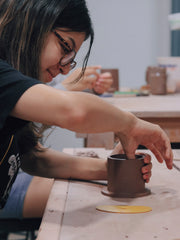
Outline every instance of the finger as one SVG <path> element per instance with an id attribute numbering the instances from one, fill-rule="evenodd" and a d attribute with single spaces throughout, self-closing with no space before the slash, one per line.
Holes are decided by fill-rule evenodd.
<path id="1" fill-rule="evenodd" d="M 173 167 L 173 157 L 174 159 L 173 153 L 171 148 L 170 158 L 167 162 L 166 160 L 166 164 L 169 169 L 172 169 Z"/>
<path id="2" fill-rule="evenodd" d="M 86 70 L 84 74 L 84 76 L 89 77 L 87 76 L 94 75 L 95 75 L 97 80 L 98 78 L 99 80 L 100 74 L 97 70 L 98 69 L 93 68 L 89 68 L 87 69 Z"/>
<path id="3" fill-rule="evenodd" d="M 152 174 L 151 175 L 151 171 L 150 173 L 143 174 L 143 178 L 147 184 L 149 182 Z"/>
<path id="4" fill-rule="evenodd" d="M 127 159 L 135 159 L 136 158 L 135 155 L 135 149 L 132 149 L 131 145 L 128 149 L 127 147 L 128 146 L 124 147 L 124 151 L 127 157 Z"/>
<path id="5" fill-rule="evenodd" d="M 93 66 L 91 67 L 87 67 L 85 71 L 84 76 L 86 76 L 86 77 L 90 75 L 95 75 L 97 79 L 100 77 L 100 73 L 96 70 L 100 69 L 100 66 L 95 66 L 97 67 Z"/>
<path id="6" fill-rule="evenodd" d="M 96 82 L 97 81 L 99 77 L 99 73 L 98 73 L 95 71 L 88 71 L 88 73 L 87 71 L 83 77 L 84 80 L 88 78 L 95 78 Z"/>
<path id="7" fill-rule="evenodd" d="M 144 163 L 147 164 L 151 162 L 151 156 L 149 154 L 141 152 L 137 152 L 138 155 L 143 155 L 144 157 Z"/>
<path id="8" fill-rule="evenodd" d="M 134 153 L 132 152 L 126 152 L 127 159 L 135 159 L 135 151 Z"/>
<path id="9" fill-rule="evenodd" d="M 112 74 L 109 72 L 104 72 L 106 73 L 101 73 L 100 76 L 102 78 L 108 78 L 112 79 Z"/>
<path id="10" fill-rule="evenodd" d="M 157 148 L 152 144 L 150 145 L 147 146 L 147 147 L 154 155 L 158 161 L 158 162 L 163 163 L 163 159 L 164 160 L 161 154 Z"/>
<path id="11" fill-rule="evenodd" d="M 165 141 L 164 145 L 156 143 L 155 145 L 152 145 L 148 147 L 153 153 L 159 162 L 161 163 L 165 160 L 166 165 L 168 169 L 172 169 L 173 159 L 173 155 L 170 143 L 168 142 L 170 141 Z"/>
<path id="12" fill-rule="evenodd" d="M 98 70 L 96 69 L 101 69 L 103 67 L 100 65 L 94 65 L 92 66 L 87 66 L 86 69 L 88 70 L 89 69 L 93 69 Z"/>
<path id="13" fill-rule="evenodd" d="M 104 83 L 108 84 L 112 84 L 113 82 L 112 78 L 106 77 L 108 78 L 102 78 L 100 75 L 98 81 L 100 83 L 106 84 Z"/>
<path id="14" fill-rule="evenodd" d="M 96 84 L 97 86 L 101 86 L 105 88 L 106 89 L 107 89 L 112 85 L 112 81 L 108 79 L 104 80 L 106 79 L 103 80 L 99 79 L 97 79 Z"/>
<path id="15" fill-rule="evenodd" d="M 155 146 L 162 155 L 162 157 L 165 161 L 166 162 L 166 166 L 170 169 L 172 169 L 173 157 L 173 153 L 172 151 L 170 142 L 168 138 L 167 137 L 167 136 L 164 131 L 162 131 L 160 136 L 156 142 L 154 144 Z"/>
<path id="16" fill-rule="evenodd" d="M 150 163 L 142 167 L 142 173 L 145 174 L 151 172 L 152 168 L 152 163 Z"/>
<path id="17" fill-rule="evenodd" d="M 173 153 L 171 147 L 171 145 L 169 141 L 166 141 L 164 148 L 163 156 L 166 163 L 166 165 L 168 169 L 172 169 L 173 163 Z"/>

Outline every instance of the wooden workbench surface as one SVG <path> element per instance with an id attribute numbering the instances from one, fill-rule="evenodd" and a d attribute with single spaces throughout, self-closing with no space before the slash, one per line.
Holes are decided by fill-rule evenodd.
<path id="1" fill-rule="evenodd" d="M 160 164 L 154 159 L 152 159 L 153 165 L 153 174 L 150 183 L 146 186 L 151 189 L 151 195 L 139 198 L 124 199 L 122 198 L 116 199 L 105 196 L 100 192 L 105 186 L 102 184 L 107 183 L 103 181 L 99 183 L 78 181 L 55 180 L 40 229 L 38 237 L 38 240 L 78 240 L 110 240 L 108 239 L 117 240 L 122 239 L 135 240 L 148 240 L 152 239 L 169 240 L 176 240 L 180 239 L 180 231 L 179 227 L 180 219 L 180 172 L 175 169 L 169 171 L 164 164 Z M 105 204 L 118 205 L 143 205 L 151 207 L 153 211 L 139 214 L 122 214 L 101 212 L 96 210 L 96 206 Z M 97 149 L 96 152 L 101 157 L 107 157 L 111 152 L 103 149 Z M 72 154 L 76 153 L 78 151 L 88 151 L 88 149 L 65 149 L 64 152 Z M 179 150 L 175 150 L 175 164 L 179 165 L 180 154 Z"/>
<path id="2" fill-rule="evenodd" d="M 110 103 L 119 108 L 129 111 L 133 113 L 138 117 L 143 118 L 147 118 L 162 117 L 160 118 L 167 117 L 180 117 L 180 94 L 170 94 L 168 95 L 155 95 L 136 97 L 124 97 L 114 98 L 116 97 L 108 98 L 102 98 L 106 101 Z"/>

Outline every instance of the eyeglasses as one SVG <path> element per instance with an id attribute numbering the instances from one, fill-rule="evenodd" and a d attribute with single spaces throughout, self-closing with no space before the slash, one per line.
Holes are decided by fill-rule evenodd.
<path id="1" fill-rule="evenodd" d="M 73 69 L 76 65 L 76 61 L 74 61 L 74 59 L 76 55 L 76 54 L 75 50 L 71 48 L 67 42 L 55 31 L 54 32 L 54 33 L 59 40 L 60 40 L 60 44 L 63 49 L 65 53 L 65 55 L 61 58 L 59 62 L 60 66 L 64 67 L 65 66 L 69 64 L 70 64 L 70 68 Z"/>

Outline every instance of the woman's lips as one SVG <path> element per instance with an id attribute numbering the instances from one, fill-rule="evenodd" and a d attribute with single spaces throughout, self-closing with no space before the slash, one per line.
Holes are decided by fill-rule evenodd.
<path id="1" fill-rule="evenodd" d="M 48 82 L 52 81 L 53 77 L 53 75 L 48 69 L 47 72 L 48 73 L 47 76 L 48 77 L 47 82 Z"/>
<path id="2" fill-rule="evenodd" d="M 49 74 L 50 74 L 52 78 L 55 78 L 60 72 L 60 70 L 58 71 L 51 72 L 48 68 L 47 70 Z"/>
<path id="3" fill-rule="evenodd" d="M 53 79 L 55 77 L 52 72 L 48 69 L 47 70 L 48 72 L 51 76 Z"/>

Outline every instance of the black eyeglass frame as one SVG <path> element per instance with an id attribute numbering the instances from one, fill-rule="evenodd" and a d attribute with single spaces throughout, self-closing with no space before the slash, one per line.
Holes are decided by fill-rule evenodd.
<path id="1" fill-rule="evenodd" d="M 53 32 L 60 41 L 60 43 L 62 47 L 65 52 L 65 55 L 61 58 L 59 62 L 60 66 L 64 67 L 69 64 L 70 64 L 71 69 L 75 68 L 76 64 L 77 64 L 75 60 L 74 62 L 74 60 L 76 56 L 76 51 L 70 47 L 68 43 L 55 31 L 53 31 Z M 72 58 L 71 56 L 70 59 L 66 62 L 68 63 L 62 64 L 62 62 L 63 60 L 67 58 L 66 57 L 70 54 L 72 54 Z"/>

